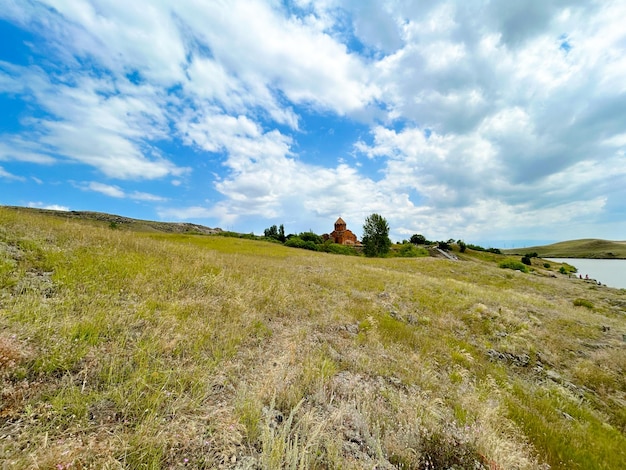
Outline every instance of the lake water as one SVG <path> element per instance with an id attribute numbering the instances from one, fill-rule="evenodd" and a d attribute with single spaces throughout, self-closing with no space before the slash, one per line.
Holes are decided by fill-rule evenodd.
<path id="1" fill-rule="evenodd" d="M 626 260 L 595 259 L 555 258 L 545 258 L 549 260 L 561 263 L 567 263 L 576 267 L 578 271 L 576 275 L 582 275 L 584 279 L 586 274 L 591 278 L 596 280 L 611 287 L 622 288 L 626 288 Z"/>

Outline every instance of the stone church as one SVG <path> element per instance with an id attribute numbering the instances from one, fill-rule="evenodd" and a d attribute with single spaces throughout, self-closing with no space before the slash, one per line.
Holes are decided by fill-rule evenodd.
<path id="1" fill-rule="evenodd" d="M 353 232 L 347 229 L 347 225 L 345 221 L 340 217 L 339 217 L 334 225 L 334 231 L 329 234 L 324 234 L 323 237 L 325 241 L 330 239 L 335 243 L 345 245 L 360 245 L 356 236 Z"/>

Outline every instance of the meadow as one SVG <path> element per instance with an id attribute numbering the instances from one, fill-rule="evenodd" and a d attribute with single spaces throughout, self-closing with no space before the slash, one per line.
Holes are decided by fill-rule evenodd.
<path id="1" fill-rule="evenodd" d="M 626 469 L 626 290 L 612 289 L 572 279 L 535 257 L 527 273 L 499 267 L 507 256 L 468 250 L 455 261 L 427 257 L 378 259 L 313 252 L 261 241 L 216 236 L 126 230 L 102 224 L 0 207 L 0 460 L 5 468 L 101 469 L 218 468 L 259 469 L 299 468 L 502 469 Z"/>

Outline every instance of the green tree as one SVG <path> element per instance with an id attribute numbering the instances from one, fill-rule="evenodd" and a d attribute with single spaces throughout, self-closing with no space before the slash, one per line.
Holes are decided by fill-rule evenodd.
<path id="1" fill-rule="evenodd" d="M 411 236 L 410 241 L 412 243 L 417 245 L 421 245 L 426 244 L 426 237 L 420 234 L 415 234 Z"/>
<path id="2" fill-rule="evenodd" d="M 389 226 L 385 218 L 378 214 L 374 213 L 367 217 L 363 229 L 363 235 L 362 242 L 364 246 L 364 253 L 368 256 L 382 256 L 389 252 L 391 245 L 391 241 L 389 238 Z"/>
<path id="3" fill-rule="evenodd" d="M 285 235 L 285 231 L 282 223 L 278 228 L 275 224 L 264 230 L 264 237 L 271 238 L 277 240 L 283 243 L 286 241 L 287 237 Z"/>
<path id="4" fill-rule="evenodd" d="M 264 236 L 270 238 L 278 239 L 279 237 L 278 228 L 276 225 L 272 225 L 272 226 L 264 230 Z"/>

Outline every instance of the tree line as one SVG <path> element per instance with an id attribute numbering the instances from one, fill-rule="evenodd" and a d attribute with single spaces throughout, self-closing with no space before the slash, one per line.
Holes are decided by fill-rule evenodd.
<path id="1" fill-rule="evenodd" d="M 382 257 L 388 255 L 393 244 L 389 237 L 390 228 L 386 219 L 380 214 L 374 213 L 366 218 L 363 226 L 362 245 L 358 250 L 348 245 L 337 245 L 331 240 L 324 240 L 323 237 L 311 231 L 285 235 L 284 225 L 273 225 L 264 230 L 264 238 L 282 243 L 287 246 L 305 249 L 342 254 L 357 255 L 360 251 L 368 257 Z M 472 250 L 501 254 L 501 250 L 497 248 L 488 248 L 458 240 L 451 239 L 439 241 L 431 241 L 421 234 L 413 234 L 409 240 L 403 240 L 401 246 L 394 255 L 411 257 L 424 254 L 413 249 L 412 246 L 435 246 L 440 249 L 448 251 L 456 244 L 460 252 L 464 253 L 468 248 Z"/>

